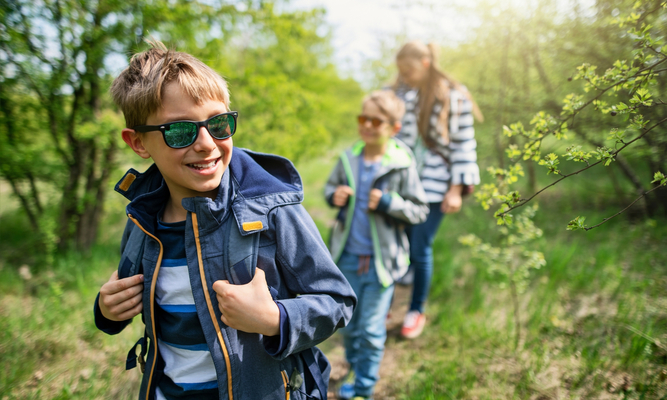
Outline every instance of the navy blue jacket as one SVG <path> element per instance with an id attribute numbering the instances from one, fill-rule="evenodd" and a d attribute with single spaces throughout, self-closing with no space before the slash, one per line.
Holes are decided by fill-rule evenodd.
<path id="1" fill-rule="evenodd" d="M 185 198 L 182 203 L 188 212 L 185 231 L 185 248 L 191 284 L 198 314 L 216 369 L 220 399 L 285 399 L 327 398 L 317 389 L 316 382 L 328 382 L 330 367 L 327 359 L 315 346 L 347 324 L 352 316 L 357 297 L 332 260 L 313 221 L 301 204 L 303 194 L 300 176 L 290 161 L 281 157 L 234 148 L 230 165 L 224 173 L 216 200 L 205 197 Z M 232 281 L 222 263 L 226 262 L 227 239 L 224 229 L 238 229 L 242 236 L 260 232 L 257 266 L 265 272 L 268 285 L 275 301 L 285 309 L 289 327 L 284 350 L 272 356 L 276 348 L 275 339 L 235 330 L 222 323 L 212 283 L 223 278 Z M 144 277 L 143 308 L 142 316 L 149 341 L 156 344 L 155 287 L 162 257 L 162 245 L 155 236 L 158 213 L 170 193 L 157 167 L 153 165 L 143 174 L 131 169 L 116 186 L 116 190 L 131 201 L 126 209 L 129 219 L 121 244 L 121 269 L 140 262 Z M 162 371 L 157 355 L 157 346 L 150 345 L 139 399 L 152 399 Z M 108 334 L 117 334 L 132 321 L 114 322 L 103 317 L 96 302 L 95 319 L 97 327 Z M 141 229 L 143 240 L 132 240 L 136 237 L 137 227 Z"/>

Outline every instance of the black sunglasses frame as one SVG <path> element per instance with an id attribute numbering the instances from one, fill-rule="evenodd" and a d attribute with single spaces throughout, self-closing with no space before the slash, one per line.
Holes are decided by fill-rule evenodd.
<path id="1" fill-rule="evenodd" d="M 205 127 L 208 133 L 214 138 L 220 140 L 228 139 L 235 134 L 237 127 L 238 111 L 231 111 L 215 115 L 208 119 L 203 121 L 195 121 L 185 120 L 175 121 L 159 125 L 150 125 L 136 126 L 130 129 L 143 133 L 155 131 L 161 131 L 164 140 L 168 147 L 176 149 L 188 147 L 196 142 L 201 127 Z M 177 123 L 191 123 L 196 125 L 196 134 L 192 142 L 183 146 L 173 146 L 168 143 L 166 135 L 166 131 L 170 128 L 171 125 Z M 231 116 L 234 122 L 233 131 L 227 136 L 219 138 L 212 135 L 208 126 L 209 122 L 213 119 L 223 115 L 227 115 Z"/>

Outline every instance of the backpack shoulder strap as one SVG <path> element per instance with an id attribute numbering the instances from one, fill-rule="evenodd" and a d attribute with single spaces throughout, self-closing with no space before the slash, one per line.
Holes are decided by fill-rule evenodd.
<path id="1" fill-rule="evenodd" d="M 257 263 L 260 235 L 259 231 L 253 232 L 244 236 L 241 234 L 237 224 L 230 221 L 226 224 L 227 228 L 226 237 L 228 238 L 227 243 L 226 255 L 227 261 L 222 263 L 229 269 L 225 271 L 231 283 L 240 285 L 249 283 L 253 279 Z"/>
<path id="2" fill-rule="evenodd" d="M 145 242 L 147 236 L 136 224 L 132 223 L 131 228 L 128 224 L 128 228 L 130 231 L 124 246 L 123 256 L 120 261 L 118 272 L 119 279 L 121 279 L 143 273 L 142 260 L 144 250 Z"/>

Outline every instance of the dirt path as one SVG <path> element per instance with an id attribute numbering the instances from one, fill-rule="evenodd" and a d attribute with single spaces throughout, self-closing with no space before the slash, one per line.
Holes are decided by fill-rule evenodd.
<path id="1" fill-rule="evenodd" d="M 412 286 L 396 285 L 395 294 L 389 317 L 387 321 L 388 339 L 380 369 L 380 379 L 375 389 L 374 400 L 395 400 L 396 384 L 404 380 L 405 376 L 411 372 L 400 365 L 406 351 L 410 351 L 408 343 L 400 337 L 400 331 L 404 316 L 407 312 Z M 332 365 L 328 395 L 329 399 L 338 399 L 336 394 L 342 379 L 348 371 L 348 366 L 345 359 L 341 336 L 337 334 L 329 341 L 335 341 L 335 347 L 327 352 L 327 356 Z"/>

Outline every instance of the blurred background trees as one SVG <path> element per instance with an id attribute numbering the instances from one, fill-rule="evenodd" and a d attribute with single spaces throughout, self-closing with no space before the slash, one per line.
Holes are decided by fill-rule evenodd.
<path id="1" fill-rule="evenodd" d="M 337 152 L 357 137 L 356 118 L 363 93 L 390 84 L 396 76 L 394 54 L 406 40 L 418 39 L 441 44 L 440 66 L 468 87 L 485 115 L 485 122 L 475 124 L 482 184 L 474 191 L 487 213 L 470 197 L 460 213 L 448 216 L 436 237 L 435 268 L 428 309 L 430 329 L 416 342 L 390 341 L 394 369 L 382 375 L 390 398 L 589 398 L 666 399 L 667 387 L 667 332 L 665 194 L 667 153 L 666 60 L 667 5 L 664 0 L 414 0 L 358 1 L 396 8 L 407 20 L 416 8 L 448 25 L 454 19 L 463 31 L 450 37 L 435 32 L 417 37 L 408 23 L 394 35 L 378 36 L 376 51 L 367 55 L 365 68 L 350 79 L 332 47 L 334 32 L 324 11 L 299 0 L 0 0 L 0 321 L 0 398 L 134 398 L 138 375 L 124 373 L 124 358 L 142 328 L 137 323 L 125 338 L 107 338 L 94 327 L 89 307 L 118 261 L 118 241 L 123 228 L 125 199 L 112 192 L 113 185 L 127 167 L 148 167 L 119 140 L 124 118 L 109 100 L 108 87 L 134 53 L 146 49 L 145 39 L 156 38 L 172 48 L 194 54 L 229 80 L 233 109 L 240 113 L 235 145 L 283 155 L 295 161 L 304 181 L 304 204 L 325 238 L 333 216 L 320 194 Z M 344 1 L 348 15 L 366 27 L 381 17 Z M 323 348 L 333 360 L 343 353 L 334 336 Z M 601 229 L 574 233 L 564 230 L 592 227 L 625 210 Z M 566 176 L 529 203 L 524 201 Z M 497 230 L 494 211 L 504 224 Z"/>
<path id="2" fill-rule="evenodd" d="M 235 138 L 236 145 L 284 155 L 294 160 L 315 155 L 330 146 L 339 133 L 354 129 L 353 120 L 345 117 L 358 106 L 361 94 L 358 83 L 340 77 L 331 62 L 329 40 L 316 32 L 322 21 L 322 10 L 276 13 L 272 2 L 257 1 L 221 2 L 191 1 L 46 1 L 0 0 L 0 174 L 9 183 L 31 226 L 48 252 L 73 247 L 85 251 L 95 242 L 112 171 L 125 159 L 119 147 L 123 119 L 110 100 L 107 89 L 114 77 L 124 68 L 130 55 L 146 48 L 144 39 L 151 37 L 164 41 L 170 48 L 190 52 L 204 61 L 230 81 L 233 109 L 240 111 L 239 134 Z"/>

